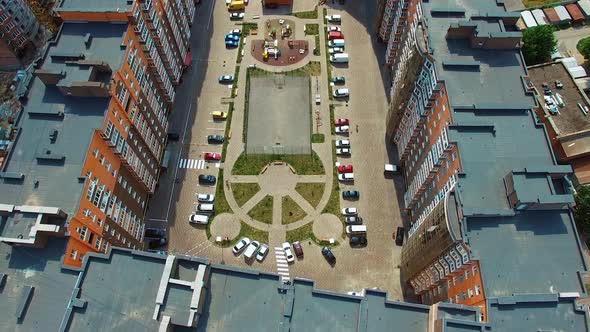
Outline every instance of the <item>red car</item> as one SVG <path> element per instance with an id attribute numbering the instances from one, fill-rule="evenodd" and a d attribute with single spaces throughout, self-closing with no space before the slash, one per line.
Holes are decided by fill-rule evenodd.
<path id="1" fill-rule="evenodd" d="M 329 40 L 340 39 L 344 39 L 344 35 L 339 31 L 330 31 L 328 34 L 328 38 Z"/>
<path id="2" fill-rule="evenodd" d="M 207 160 L 219 161 L 221 159 L 221 155 L 218 153 L 208 152 L 204 154 L 204 159 Z"/>
<path id="3" fill-rule="evenodd" d="M 353 166 L 351 165 L 341 165 L 337 167 L 338 174 L 339 173 L 352 173 L 353 171 Z"/>
<path id="4" fill-rule="evenodd" d="M 334 125 L 336 126 L 340 126 L 349 125 L 349 119 L 345 118 L 341 118 L 339 119 L 335 119 L 334 121 Z"/>

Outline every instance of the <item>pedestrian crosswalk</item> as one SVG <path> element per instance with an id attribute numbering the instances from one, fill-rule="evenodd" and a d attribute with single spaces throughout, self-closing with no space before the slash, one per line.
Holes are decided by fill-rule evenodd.
<path id="1" fill-rule="evenodd" d="M 206 165 L 206 164 L 205 160 L 201 159 L 180 159 L 179 166 L 179 168 L 184 169 L 204 169 Z"/>
<path id="2" fill-rule="evenodd" d="M 277 272 L 281 277 L 284 282 L 290 280 L 289 269 L 289 267 L 284 250 L 280 247 L 275 247 L 275 256 L 277 268 Z"/>

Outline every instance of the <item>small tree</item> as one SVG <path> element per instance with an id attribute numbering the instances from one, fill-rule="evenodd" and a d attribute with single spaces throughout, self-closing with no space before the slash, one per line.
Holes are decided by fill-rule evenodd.
<path id="1" fill-rule="evenodd" d="M 580 186 L 576 189 L 575 200 L 576 204 L 575 213 L 575 218 L 578 225 L 585 231 L 590 230 L 590 186 Z"/>
<path id="2" fill-rule="evenodd" d="M 549 24 L 526 29 L 523 35 L 523 54 L 527 65 L 533 65 L 549 61 L 552 54 L 556 51 L 557 41 L 553 33 L 553 29 Z"/>
<path id="3" fill-rule="evenodd" d="M 577 44 L 577 50 L 583 55 L 585 59 L 590 60 L 590 37 L 588 37 L 581 39 Z"/>

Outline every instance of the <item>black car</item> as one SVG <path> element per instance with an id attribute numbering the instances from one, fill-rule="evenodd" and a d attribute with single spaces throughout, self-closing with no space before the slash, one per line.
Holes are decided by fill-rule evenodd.
<path id="1" fill-rule="evenodd" d="M 330 264 L 335 264 L 336 262 L 336 258 L 332 252 L 328 247 L 324 246 L 321 250 L 322 254 L 325 258 Z"/>
<path id="2" fill-rule="evenodd" d="M 367 241 L 366 237 L 362 236 L 351 236 L 349 242 L 350 246 L 355 247 L 367 246 Z"/>
<path id="3" fill-rule="evenodd" d="M 224 136 L 220 135 L 208 135 L 207 138 L 208 143 L 213 144 L 220 144 L 224 143 Z"/>
<path id="4" fill-rule="evenodd" d="M 402 246 L 404 238 L 404 228 L 402 227 L 398 227 L 396 232 L 395 241 L 396 245 L 401 246 Z"/>
<path id="5" fill-rule="evenodd" d="M 156 249 L 166 245 L 167 244 L 167 240 L 164 236 L 163 238 L 154 239 L 150 239 L 148 242 L 148 248 L 154 250 L 152 249 Z"/>
<path id="6" fill-rule="evenodd" d="M 167 134 L 168 138 L 168 140 L 173 141 L 178 141 L 179 139 L 179 134 L 177 133 L 171 132 Z"/>
<path id="7" fill-rule="evenodd" d="M 147 238 L 162 238 L 166 236 L 166 230 L 164 229 L 148 228 L 145 230 L 144 237 Z"/>
<path id="8" fill-rule="evenodd" d="M 332 78 L 332 82 L 336 85 L 344 85 L 345 83 L 345 77 L 341 76 L 337 76 Z"/>
<path id="9" fill-rule="evenodd" d="M 200 174 L 198 180 L 200 184 L 212 185 L 215 184 L 216 180 L 216 177 L 212 175 L 208 175 Z"/>

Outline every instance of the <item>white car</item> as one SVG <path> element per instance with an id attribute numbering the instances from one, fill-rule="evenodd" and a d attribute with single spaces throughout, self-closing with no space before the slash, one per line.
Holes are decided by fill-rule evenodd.
<path id="1" fill-rule="evenodd" d="M 348 207 L 350 208 L 343 208 L 342 210 L 342 214 L 345 216 L 354 216 L 358 215 L 358 213 L 357 209 L 353 207 Z"/>
<path id="2" fill-rule="evenodd" d="M 341 22 L 341 15 L 328 15 L 324 17 L 329 21 L 327 22 Z"/>
<path id="3" fill-rule="evenodd" d="M 338 133 L 348 133 L 350 128 L 348 127 L 350 126 L 338 126 L 340 127 L 335 127 L 335 132 Z"/>
<path id="4" fill-rule="evenodd" d="M 206 225 L 208 223 L 209 219 L 209 217 L 205 215 L 199 214 L 194 214 L 189 216 L 189 223 L 194 224 Z"/>
<path id="5" fill-rule="evenodd" d="M 344 98 L 349 97 L 349 89 L 347 88 L 341 88 L 333 91 L 333 97 L 336 98 Z"/>
<path id="6" fill-rule="evenodd" d="M 230 20 L 240 20 L 244 19 L 245 14 L 242 12 L 238 13 L 231 13 L 229 17 L 230 17 Z"/>
<path id="7" fill-rule="evenodd" d="M 291 246 L 289 242 L 286 242 L 282 244 L 282 247 L 285 253 L 288 264 L 294 262 L 295 259 L 291 250 Z"/>
<path id="8" fill-rule="evenodd" d="M 250 238 L 244 237 L 234 246 L 232 250 L 234 254 L 238 254 L 246 248 L 251 242 Z"/>
<path id="9" fill-rule="evenodd" d="M 350 146 L 350 141 L 348 140 L 338 140 L 334 142 L 336 143 L 335 144 L 336 148 L 349 148 Z"/>
<path id="10" fill-rule="evenodd" d="M 329 47 L 329 54 L 333 54 L 344 53 L 344 48 L 342 47 Z"/>
<path id="11" fill-rule="evenodd" d="M 197 197 L 198 202 L 205 203 L 213 203 L 214 201 L 215 196 L 211 194 L 198 194 Z"/>
<path id="12" fill-rule="evenodd" d="M 252 259 L 258 251 L 260 246 L 260 243 L 257 241 L 252 241 L 248 246 L 244 252 L 244 255 L 245 259 Z"/>
<path id="13" fill-rule="evenodd" d="M 240 36 L 241 34 L 241 30 L 239 29 L 234 29 L 230 30 L 228 34 L 230 34 Z"/>
<path id="14" fill-rule="evenodd" d="M 336 155 L 341 156 L 347 156 L 351 154 L 351 149 L 349 148 L 340 148 L 336 149 Z"/>
<path id="15" fill-rule="evenodd" d="M 226 5 L 227 5 L 231 4 L 232 0 L 225 0 Z"/>
<path id="16" fill-rule="evenodd" d="M 338 175 L 338 180 L 341 181 L 345 182 L 346 181 L 354 181 L 354 173 L 343 173 Z"/>
<path id="17" fill-rule="evenodd" d="M 336 31 L 336 32 L 340 32 L 342 31 L 341 27 L 337 26 L 329 26 L 326 28 L 327 32 Z"/>
<path id="18" fill-rule="evenodd" d="M 260 262 L 262 262 L 265 258 L 268 253 L 269 248 L 268 245 L 265 244 L 261 244 L 257 254 L 256 255 L 256 260 Z"/>

